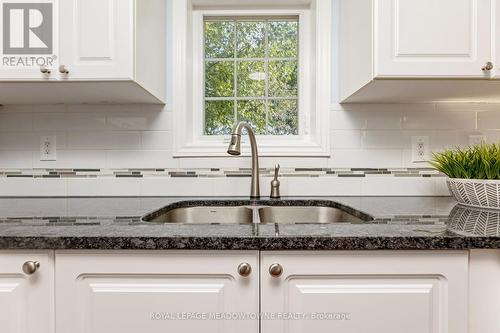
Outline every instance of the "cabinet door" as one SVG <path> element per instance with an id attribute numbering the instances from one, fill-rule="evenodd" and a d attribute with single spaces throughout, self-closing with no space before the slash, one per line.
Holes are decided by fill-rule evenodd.
<path id="1" fill-rule="evenodd" d="M 467 310 L 468 256 L 466 252 L 429 252 L 425 253 L 407 252 L 402 253 L 388 252 L 368 252 L 319 252 L 263 253 L 261 260 L 261 296 L 262 312 L 295 316 L 294 320 L 262 320 L 262 333 L 280 332 L 293 333 L 305 332 L 326 333 L 336 332 L 349 333 L 467 333 Z M 275 263 L 279 263 L 284 271 L 280 277 L 272 277 L 268 268 Z"/>
<path id="2" fill-rule="evenodd" d="M 48 253 L 7 252 L 3 251 L 0 254 L 0 331 L 7 333 L 54 333 L 54 325 L 53 321 L 54 315 L 54 294 L 53 290 L 54 280 L 54 275 L 53 256 Z M 38 262 L 40 265 L 36 272 L 30 275 L 25 274 L 22 268 L 24 263 L 29 261 Z"/>
<path id="3" fill-rule="evenodd" d="M 487 62 L 492 61 L 492 29 L 491 0 L 374 0 L 377 4 L 375 11 L 375 22 L 376 26 L 375 39 L 375 77 L 381 78 L 386 77 L 452 77 L 484 77 L 489 78 L 490 72 L 480 70 Z"/>
<path id="4" fill-rule="evenodd" d="M 133 73 L 134 0 L 60 0 L 60 63 L 70 72 L 66 74 L 58 73 L 60 78 L 75 79 L 132 79 Z"/>
<path id="5" fill-rule="evenodd" d="M 258 252 L 156 252 L 106 252 L 102 253 L 92 252 L 78 253 L 56 252 L 56 303 L 57 319 L 56 328 L 58 332 L 87 333 L 130 333 L 145 332 L 152 333 L 177 332 L 258 333 L 258 320 L 209 320 L 212 315 L 228 313 L 256 313 L 258 309 Z M 238 266 L 242 263 L 249 263 L 254 270 L 246 278 L 238 273 Z"/>

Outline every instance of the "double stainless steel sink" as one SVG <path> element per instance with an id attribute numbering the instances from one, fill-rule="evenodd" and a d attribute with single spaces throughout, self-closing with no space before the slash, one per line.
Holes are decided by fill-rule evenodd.
<path id="1" fill-rule="evenodd" d="M 224 224 L 277 223 L 358 223 L 373 220 L 371 216 L 333 201 L 302 200 L 298 201 L 292 200 L 277 201 L 271 200 L 260 200 L 256 201 L 191 201 L 179 202 L 151 213 L 143 217 L 143 222 L 196 224 Z"/>

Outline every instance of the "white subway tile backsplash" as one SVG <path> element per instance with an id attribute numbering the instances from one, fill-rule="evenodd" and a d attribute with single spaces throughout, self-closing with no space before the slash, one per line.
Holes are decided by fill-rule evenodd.
<path id="1" fill-rule="evenodd" d="M 366 177 L 362 182 L 362 187 L 361 191 L 362 195 L 371 196 L 392 196 L 396 195 L 405 196 L 419 196 L 434 195 L 435 191 L 435 179 L 430 177 L 429 178 L 415 177 L 393 177 L 389 178 L 377 177 Z"/>
<path id="2" fill-rule="evenodd" d="M 111 178 L 107 179 L 99 178 L 74 178 L 76 179 L 67 178 L 67 195 L 70 196 L 136 196 L 140 195 L 141 179 L 139 178 Z"/>
<path id="3" fill-rule="evenodd" d="M 147 111 L 142 113 L 132 112 L 107 112 L 106 118 L 107 120 L 107 128 L 110 130 L 136 130 L 149 131 L 153 130 L 164 131 L 172 129 L 172 113 L 165 111 L 151 112 L 153 111 Z"/>
<path id="4" fill-rule="evenodd" d="M 416 130 L 448 130 L 471 129 L 475 129 L 476 114 L 472 112 L 461 111 L 449 112 L 434 112 L 436 111 L 418 112 L 413 111 L 411 112 L 405 112 L 403 118 L 403 124 L 402 122 L 403 129 Z"/>
<path id="5" fill-rule="evenodd" d="M 106 152 L 106 162 L 105 166 L 108 168 L 115 169 L 124 168 L 122 169 L 133 168 L 178 168 L 178 160 L 173 158 L 171 151 L 159 150 L 144 151 L 142 150 L 110 150 Z"/>
<path id="6" fill-rule="evenodd" d="M 251 188 L 251 177 L 219 177 L 217 178 L 213 178 L 213 182 L 214 186 L 212 195 L 219 196 L 249 196 Z M 270 191 L 271 187 L 270 184 L 272 177 L 266 177 L 260 176 L 260 186 L 261 196 L 265 197 L 270 195 Z M 281 195 L 284 196 L 288 195 L 288 177 L 280 177 L 280 187 Z"/>
<path id="7" fill-rule="evenodd" d="M 48 131 L 64 131 L 87 130 L 103 130 L 106 128 L 105 123 L 105 118 L 104 114 L 96 113 L 66 113 L 35 113 L 33 116 L 33 126 L 35 130 Z"/>
<path id="8" fill-rule="evenodd" d="M 331 112 L 331 130 L 340 129 L 344 130 L 363 129 L 392 129 L 396 130 L 401 129 L 402 113 L 401 111 L 383 111 L 379 112 L 363 111 L 357 111 L 342 110 Z"/>
<path id="9" fill-rule="evenodd" d="M 146 131 L 141 133 L 141 145 L 142 149 L 153 150 L 153 149 L 162 150 L 169 150 L 172 146 L 173 136 L 172 132 L 166 131 Z"/>
<path id="10" fill-rule="evenodd" d="M 500 142 L 500 130 L 486 130 L 482 131 L 482 134 L 486 135 L 486 141 L 489 143 L 494 143 L 499 144 Z"/>
<path id="11" fill-rule="evenodd" d="M 361 192 L 362 177 L 311 177 L 291 177 L 287 179 L 288 194 L 296 196 L 309 196 L 314 195 L 318 196 L 353 195 L 359 195 Z"/>
<path id="12" fill-rule="evenodd" d="M 221 173 L 226 169 L 250 168 L 250 157 L 184 158 L 172 158 L 174 128 L 172 126 L 172 112 L 163 106 L 139 105 L 60 105 L 24 106 L 3 106 L 0 110 L 0 169 L 62 168 L 119 169 L 221 169 Z M 294 172 L 295 168 L 386 168 L 427 167 L 427 163 L 411 163 L 411 136 L 429 136 L 431 149 L 437 151 L 458 145 L 467 145 L 469 134 L 485 134 L 488 142 L 500 142 L 500 105 L 496 104 L 383 104 L 333 105 L 330 114 L 331 157 L 260 157 L 260 168 L 271 168 L 278 163 Z M 185 178 L 155 177 L 119 180 L 111 179 L 45 179 L 35 183 L 34 179 L 8 178 L 0 195 L 28 195 L 33 192 L 42 195 L 66 192 L 73 195 L 126 195 L 132 193 L 147 195 L 248 195 L 251 180 L 247 177 L 209 177 Z M 388 177 L 382 174 L 371 174 L 366 177 L 340 177 L 325 175 L 319 177 L 292 176 L 282 177 L 282 191 L 284 195 L 324 195 L 429 194 L 434 193 L 448 195 L 443 177 L 421 178 Z M 57 135 L 57 161 L 40 161 L 39 140 L 40 135 Z M 261 183 L 263 195 L 267 195 L 270 178 L 264 175 Z M 47 186 L 44 190 L 35 191 L 38 185 Z M 16 189 L 12 184 L 17 184 L 25 190 Z"/>
<path id="13" fill-rule="evenodd" d="M 34 149 L 39 146 L 39 141 L 40 140 L 36 141 L 36 136 L 29 132 L 25 132 L 1 133 L 0 131 L 0 150 L 30 150 Z"/>
<path id="14" fill-rule="evenodd" d="M 33 115 L 24 113 L 6 113 L 0 111 L 0 132 L 26 131 L 30 131 L 33 130 Z"/>
<path id="15" fill-rule="evenodd" d="M 143 196 L 209 196 L 214 195 L 214 179 L 210 178 L 199 178 L 181 177 L 179 178 L 167 178 L 143 179 L 141 183 L 140 195 Z"/>
<path id="16" fill-rule="evenodd" d="M 332 130 L 331 133 L 331 141 L 330 143 L 333 150 L 340 149 L 351 149 L 360 148 L 361 144 L 361 131 L 355 130 Z"/>
<path id="17" fill-rule="evenodd" d="M 226 155 L 228 156 L 209 158 L 182 158 L 178 159 L 178 167 L 184 169 L 216 168 L 224 168 L 228 169 L 241 168 L 251 168 L 251 157 L 249 156 L 239 157 Z M 261 156 L 259 160 L 259 166 L 262 168 L 271 168 L 278 164 L 283 168 L 327 168 L 329 159 L 324 157 L 303 157 L 299 158 L 291 157 L 275 157 Z"/>
<path id="18" fill-rule="evenodd" d="M 35 151 L 29 152 L 32 159 L 34 168 L 64 168 L 97 169 L 102 168 L 106 162 L 105 150 L 57 150 L 57 161 L 40 161 L 40 150 Z"/>
<path id="19" fill-rule="evenodd" d="M 108 150 L 115 149 L 121 150 L 122 149 L 133 149 L 141 147 L 141 137 L 140 132 L 135 132 L 101 131 L 97 132 L 89 131 L 76 131 L 72 132 L 69 132 L 67 136 L 67 147 L 75 149 L 104 149 Z"/>
<path id="20" fill-rule="evenodd" d="M 376 131 L 362 131 L 361 139 L 361 143 L 363 148 L 398 148 L 402 149 L 407 148 L 411 146 L 411 133 L 407 132 L 399 131 L 384 131 L 378 130 Z"/>
<path id="21" fill-rule="evenodd" d="M 480 130 L 487 129 L 485 130 L 492 129 L 500 129 L 500 107 L 498 110 L 485 112 L 478 112 L 477 117 L 477 128 Z"/>
<path id="22" fill-rule="evenodd" d="M 0 150 L 28 150 L 39 149 L 40 145 L 40 137 L 46 135 L 56 135 L 56 145 L 57 149 L 61 149 L 65 148 L 66 144 L 66 138 L 65 133 L 57 132 L 32 132 L 0 132 Z"/>
<path id="23" fill-rule="evenodd" d="M 334 151 L 328 163 L 328 167 L 335 168 L 395 168 L 402 167 L 402 160 L 403 150 L 395 149 L 358 149 L 356 150 L 338 150 Z"/>
<path id="24" fill-rule="evenodd" d="M 29 169 L 33 167 L 32 158 L 32 151 L 12 150 L 0 150 L 0 168 L 5 169 L 24 169 L 28 168 Z"/>
<path id="25" fill-rule="evenodd" d="M 446 178 L 442 177 L 443 178 L 434 178 L 435 180 L 435 191 L 433 195 L 442 196 L 446 196 L 450 195 L 448 187 L 446 182 Z"/>
<path id="26" fill-rule="evenodd" d="M 66 196 L 66 179 L 54 179 L 32 178 L 0 178 L 0 196 L 39 196 L 43 197 L 52 196 Z"/>

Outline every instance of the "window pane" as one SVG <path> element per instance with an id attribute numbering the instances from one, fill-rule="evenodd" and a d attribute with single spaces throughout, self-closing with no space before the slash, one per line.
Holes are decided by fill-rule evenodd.
<path id="1" fill-rule="evenodd" d="M 256 135 L 263 135 L 267 133 L 265 129 L 266 125 L 266 117 L 265 102 L 260 100 L 253 100 L 249 101 L 237 101 L 238 115 L 238 121 L 244 121 L 250 124 Z"/>
<path id="2" fill-rule="evenodd" d="M 271 21 L 268 25 L 268 33 L 269 53 L 269 57 L 297 57 L 298 53 L 298 21 Z"/>
<path id="3" fill-rule="evenodd" d="M 240 97 L 256 97 L 265 96 L 266 90 L 266 82 L 265 65 L 264 61 L 239 61 L 237 67 L 237 73 L 238 95 Z"/>
<path id="4" fill-rule="evenodd" d="M 205 116 L 204 131 L 206 135 L 226 135 L 230 133 L 235 117 L 235 105 L 237 120 L 249 122 L 257 135 L 299 135 L 298 94 L 298 20 L 273 18 L 273 17 L 258 19 L 244 17 L 224 18 L 220 21 L 208 19 L 205 23 Z M 292 58 L 288 60 L 276 58 Z"/>
<path id="5" fill-rule="evenodd" d="M 298 119 L 297 100 L 269 100 L 268 133 L 270 135 L 298 135 Z"/>
<path id="6" fill-rule="evenodd" d="M 297 73 L 298 61 L 269 61 L 269 96 L 280 97 L 296 97 L 298 93 L 298 78 Z"/>
<path id="7" fill-rule="evenodd" d="M 264 22 L 237 22 L 237 58 L 260 58 L 265 57 L 265 30 L 266 26 Z"/>
<path id="8" fill-rule="evenodd" d="M 205 61 L 205 97 L 229 97 L 234 96 L 234 62 L 230 61 Z"/>
<path id="9" fill-rule="evenodd" d="M 230 21 L 207 21 L 205 24 L 205 58 L 234 58 L 234 49 L 235 23 Z"/>
<path id="10" fill-rule="evenodd" d="M 234 121 L 234 101 L 205 101 L 205 135 L 226 135 L 231 133 L 231 129 Z"/>

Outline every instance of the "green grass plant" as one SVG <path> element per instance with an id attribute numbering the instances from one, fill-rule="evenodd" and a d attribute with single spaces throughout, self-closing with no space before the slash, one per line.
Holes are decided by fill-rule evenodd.
<path id="1" fill-rule="evenodd" d="M 464 148 L 458 147 L 454 149 L 448 149 L 439 153 L 433 153 L 432 159 L 429 163 L 435 168 L 446 175 L 451 178 L 471 179 L 490 180 L 496 180 L 500 179 L 500 144 L 482 144 Z"/>

